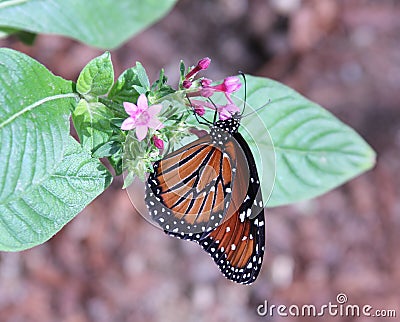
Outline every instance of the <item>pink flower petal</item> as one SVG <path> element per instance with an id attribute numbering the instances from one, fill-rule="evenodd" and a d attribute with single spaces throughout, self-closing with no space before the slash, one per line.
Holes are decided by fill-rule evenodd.
<path id="1" fill-rule="evenodd" d="M 228 93 L 232 93 L 240 89 L 241 87 L 241 83 L 239 78 L 235 76 L 232 76 L 225 78 L 223 84 L 225 87 L 225 92 Z"/>
<path id="2" fill-rule="evenodd" d="M 121 126 L 121 129 L 124 130 L 130 130 L 134 128 L 135 126 L 135 121 L 136 123 L 135 119 L 134 119 L 130 117 L 128 117 L 128 118 L 124 120 Z"/>
<path id="3" fill-rule="evenodd" d="M 219 114 L 219 119 L 221 120 L 225 120 L 231 118 L 232 115 L 226 110 L 224 109 L 220 111 Z"/>
<path id="4" fill-rule="evenodd" d="M 157 105 L 153 105 L 149 107 L 147 111 L 151 118 L 155 117 L 155 116 L 161 112 L 162 106 L 161 104 L 155 104 Z"/>
<path id="5" fill-rule="evenodd" d="M 142 112 L 148 109 L 148 102 L 147 98 L 145 94 L 140 94 L 140 95 L 137 102 L 138 107 L 140 110 Z"/>
<path id="6" fill-rule="evenodd" d="M 233 114 L 240 112 L 240 109 L 234 104 L 226 104 L 228 105 L 219 106 L 218 108 L 219 116 L 221 120 L 225 120 L 231 118 Z"/>
<path id="7" fill-rule="evenodd" d="M 234 104 L 229 104 L 225 106 L 226 110 L 230 112 L 232 114 L 240 112 L 240 111 L 239 107 Z"/>
<path id="8" fill-rule="evenodd" d="M 128 115 L 133 116 L 131 115 L 136 115 L 139 111 L 138 112 L 138 108 L 135 104 L 128 102 L 123 102 L 123 105 L 125 110 Z"/>
<path id="9" fill-rule="evenodd" d="M 136 135 L 139 141 L 141 141 L 146 137 L 148 129 L 148 126 L 144 125 L 140 125 L 136 127 Z"/>
<path id="10" fill-rule="evenodd" d="M 156 118 L 151 118 L 148 122 L 147 124 L 149 127 L 157 130 L 163 128 L 164 126 L 161 121 L 160 121 Z"/>

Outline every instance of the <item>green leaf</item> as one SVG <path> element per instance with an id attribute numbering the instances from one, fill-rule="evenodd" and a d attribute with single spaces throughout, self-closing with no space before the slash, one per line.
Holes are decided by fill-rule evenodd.
<path id="1" fill-rule="evenodd" d="M 186 72 L 186 68 L 183 60 L 181 60 L 180 63 L 180 80 L 182 81 L 185 77 Z"/>
<path id="2" fill-rule="evenodd" d="M 375 163 L 375 153 L 367 143 L 352 129 L 340 121 L 329 112 L 288 87 L 273 80 L 257 77 L 247 76 L 247 103 L 255 109 L 262 107 L 256 114 L 246 117 L 242 121 L 243 128 L 249 132 L 242 130 L 243 134 L 247 140 L 251 140 L 249 133 L 255 140 L 249 145 L 254 154 L 260 153 L 261 159 L 256 160 L 258 169 L 263 167 L 260 161 L 269 160 L 274 148 L 276 156 L 276 171 L 275 186 L 267 206 L 275 206 L 288 204 L 320 195 L 373 167 Z M 265 123 L 274 144 L 273 148 L 264 127 L 255 125 L 257 114 L 261 122 Z M 262 182 L 263 194 L 265 198 L 269 195 L 269 183 Z M 244 97 L 243 87 L 237 96 Z"/>
<path id="3" fill-rule="evenodd" d="M 116 82 L 110 91 L 108 98 L 115 102 L 119 103 L 128 102 L 136 103 L 138 98 L 140 94 L 145 93 L 150 89 L 150 85 L 149 80 L 147 74 L 145 70 L 140 62 L 136 62 L 136 66 L 126 70 L 121 74 Z"/>
<path id="4" fill-rule="evenodd" d="M 113 114 L 104 104 L 97 102 L 90 103 L 83 99 L 82 98 L 72 115 L 73 122 L 83 148 L 90 153 L 97 149 L 109 140 L 113 132 L 111 126 L 110 120 L 113 116 Z"/>
<path id="5" fill-rule="evenodd" d="M 34 42 L 36 38 L 36 34 L 34 33 L 24 31 L 17 29 L 5 27 L 0 27 L 0 39 L 6 37 L 10 35 L 14 35 L 16 37 L 23 43 L 29 45 L 33 45 Z"/>
<path id="6" fill-rule="evenodd" d="M 150 84 L 146 71 L 143 66 L 140 62 L 136 62 L 136 68 L 135 66 L 137 77 L 139 81 L 140 86 L 147 90 L 151 89 L 150 88 Z"/>
<path id="7" fill-rule="evenodd" d="M 103 48 L 113 48 L 117 47 L 134 35 L 158 20 L 172 8 L 176 0 L 123 0 L 115 1 L 109 0 L 87 1 L 76 0 L 62 1 L 34 0 L 11 0 L 0 2 L 0 26 L 10 27 L 30 31 L 35 33 L 58 34 L 76 39 L 93 46 Z"/>
<path id="8" fill-rule="evenodd" d="M 85 67 L 80 74 L 78 78 L 76 87 L 78 92 L 83 95 L 89 100 L 93 97 L 98 98 L 96 97 L 101 96 L 107 94 L 113 84 L 114 80 L 114 75 L 113 66 L 111 60 L 111 56 L 109 52 L 105 52 L 104 54 L 91 60 Z"/>
<path id="9" fill-rule="evenodd" d="M 94 151 L 93 156 L 94 157 L 98 158 L 109 157 L 119 152 L 122 148 L 122 146 L 120 142 L 110 141 L 111 142 L 107 142 L 98 148 Z"/>
<path id="10" fill-rule="evenodd" d="M 73 87 L 71 82 L 55 76 L 42 65 L 24 54 L 1 47 L 0 52 L 0 179 L 0 204 L 5 204 L 10 200 L 25 194 L 30 187 L 39 184 L 54 171 L 63 157 L 66 143 L 69 137 L 69 121 L 70 113 L 76 103 L 77 94 L 73 93 Z M 0 220 L 2 215 L 0 211 Z"/>
<path id="11" fill-rule="evenodd" d="M 79 213 L 83 208 L 108 187 L 112 179 L 110 174 L 107 170 L 98 160 L 92 159 L 88 153 L 83 150 L 73 138 L 69 137 L 64 147 L 65 153 L 61 163 L 57 163 L 55 171 L 41 180 L 35 182 L 21 193 L 13 196 L 6 201 L 0 202 L 0 250 L 14 251 L 23 250 L 41 244 L 50 238 Z"/>
<path id="12" fill-rule="evenodd" d="M 176 91 L 172 87 L 167 84 L 167 78 L 164 74 L 164 70 L 163 68 L 160 72 L 159 79 L 153 83 L 151 87 L 151 91 L 148 96 L 149 101 L 153 103 L 157 103 L 160 99 L 166 96 L 175 92 Z"/>
<path id="13" fill-rule="evenodd" d="M 123 171 L 123 167 L 122 152 L 120 151 L 116 153 L 109 157 L 108 158 L 109 161 L 115 172 L 116 177 L 117 176 L 121 175 Z"/>
<path id="14" fill-rule="evenodd" d="M 103 97 L 99 97 L 99 100 L 97 100 L 106 106 L 106 107 L 112 111 L 115 117 L 121 118 L 125 119 L 127 116 L 127 114 L 124 108 L 122 103 L 117 103 L 107 98 Z"/>

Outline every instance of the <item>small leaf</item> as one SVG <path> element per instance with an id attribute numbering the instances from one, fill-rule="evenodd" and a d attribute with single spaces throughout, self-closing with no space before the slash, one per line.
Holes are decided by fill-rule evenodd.
<path id="1" fill-rule="evenodd" d="M 117 103 L 107 98 L 101 97 L 99 97 L 99 102 L 100 102 L 105 105 L 108 109 L 110 109 L 115 116 L 121 118 L 125 119 L 127 116 L 127 114 L 124 108 L 122 103 Z"/>
<path id="2" fill-rule="evenodd" d="M 82 99 L 72 114 L 72 118 L 81 143 L 85 150 L 91 153 L 109 140 L 112 134 L 112 130 L 110 120 L 113 116 L 113 114 L 106 106 L 101 103 L 97 102 L 90 103 L 83 99 Z"/>
<path id="3" fill-rule="evenodd" d="M 288 87 L 275 81 L 265 78 L 247 76 L 247 103 L 255 109 L 262 107 L 270 100 L 269 104 L 262 108 L 255 114 L 243 118 L 241 132 L 249 143 L 250 147 L 255 155 L 261 154 L 261 160 L 256 158 L 257 167 L 261 169 L 264 161 L 269 162 L 271 154 L 274 148 L 276 156 L 276 173 L 275 184 L 267 206 L 275 206 L 288 204 L 320 195 L 332 189 L 371 168 L 375 163 L 375 153 L 367 143 L 352 129 L 340 121 L 329 112 Z M 265 125 L 271 135 L 274 146 L 270 143 L 267 132 L 263 126 L 255 126 L 258 114 L 259 118 Z M 264 199 L 269 195 L 268 183 L 262 182 Z M 244 97 L 243 87 L 237 96 Z M 250 135 L 255 139 L 252 143 Z M 248 134 L 242 129 L 247 129 Z"/>
<path id="4" fill-rule="evenodd" d="M 0 27 L 0 39 L 6 37 L 10 35 L 12 35 L 18 38 L 21 42 L 30 46 L 33 45 L 34 42 L 36 38 L 37 34 L 17 29 L 5 27 Z"/>
<path id="5" fill-rule="evenodd" d="M 142 87 L 147 90 L 151 89 L 150 88 L 150 83 L 146 72 L 143 66 L 140 62 L 136 62 L 136 71 L 139 82 L 141 86 Z"/>
<path id="6" fill-rule="evenodd" d="M 108 158 L 109 161 L 112 167 L 114 168 L 115 174 L 117 176 L 121 175 L 123 171 L 123 165 L 122 154 L 120 151 L 116 153 L 109 157 Z"/>
<path id="7" fill-rule="evenodd" d="M 98 161 L 91 158 L 89 154 L 83 150 L 73 138 L 69 137 L 65 145 L 65 155 L 61 162 L 57 164 L 55 171 L 41 180 L 35 182 L 21 194 L 13 196 L 7 200 L 0 203 L 0 250 L 15 251 L 27 249 L 45 242 L 78 214 L 83 208 L 108 187 L 111 182 L 112 177 L 105 167 Z"/>
<path id="8" fill-rule="evenodd" d="M 184 78 L 186 73 L 186 68 L 183 60 L 181 60 L 180 63 L 180 76 L 181 82 Z"/>
<path id="9" fill-rule="evenodd" d="M 125 119 L 123 118 L 112 118 L 111 120 L 110 118 L 110 123 L 114 126 L 118 128 L 121 128 L 122 124 Z"/>
<path id="10" fill-rule="evenodd" d="M 78 92 L 88 98 L 95 97 L 101 96 L 107 94 L 113 84 L 114 80 L 114 75 L 113 66 L 111 60 L 111 56 L 109 52 L 105 52 L 104 54 L 91 60 L 85 67 L 80 74 L 78 78 L 76 87 Z"/>
<path id="11" fill-rule="evenodd" d="M 70 113 L 77 101 L 77 95 L 73 91 L 72 82 L 64 80 L 51 74 L 44 66 L 24 54 L 1 47 L 0 52 L 0 179 L 0 204 L 6 203 L 11 199 L 24 195 L 31 186 L 38 185 L 54 171 L 63 157 L 66 144 L 69 138 L 69 123 Z M 0 222 L 3 214 L 0 211 Z"/>
<path id="12" fill-rule="evenodd" d="M 95 47 L 104 48 L 116 48 L 133 36 L 159 19 L 171 9 L 177 0 L 123 0 L 115 1 L 109 0 L 87 1 L 76 0 L 62 1 L 34 0 L 11 0 L 7 1 L 0 1 L 0 26 L 10 27 L 35 33 L 58 34 L 76 39 Z"/>
<path id="13" fill-rule="evenodd" d="M 135 67 L 130 68 L 126 70 L 121 74 L 116 82 L 110 91 L 108 98 L 115 102 L 119 103 L 128 102 L 136 103 L 138 98 L 141 93 L 146 93 L 150 88 L 149 81 L 146 72 L 141 64 L 137 62 Z"/>
<path id="14" fill-rule="evenodd" d="M 157 103 L 160 99 L 166 96 L 175 92 L 175 91 L 172 87 L 167 84 L 167 78 L 164 74 L 164 70 L 163 68 L 160 72 L 159 79 L 153 83 L 151 87 L 151 91 L 148 96 L 149 101 L 153 103 Z"/>
<path id="15" fill-rule="evenodd" d="M 111 142 L 107 142 L 98 148 L 93 152 L 93 157 L 98 158 L 109 157 L 117 153 L 122 147 L 121 143 L 120 142 L 110 141 Z"/>
<path id="16" fill-rule="evenodd" d="M 15 33 L 16 37 L 23 43 L 29 46 L 32 46 L 36 40 L 37 34 L 35 33 L 24 31 L 17 31 L 19 32 Z"/>

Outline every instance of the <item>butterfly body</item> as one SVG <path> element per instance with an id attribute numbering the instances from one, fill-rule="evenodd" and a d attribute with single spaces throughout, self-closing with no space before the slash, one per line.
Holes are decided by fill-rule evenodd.
<path id="1" fill-rule="evenodd" d="M 146 203 L 152 217 L 169 235 L 196 242 L 211 256 L 222 272 L 229 280 L 244 284 L 250 284 L 258 277 L 263 258 L 265 245 L 265 225 L 262 196 L 260 190 L 260 183 L 254 158 L 248 144 L 238 131 L 241 115 L 235 113 L 232 118 L 215 122 L 211 128 L 209 134 L 168 155 L 154 164 L 154 172 L 149 176 L 146 194 Z"/>

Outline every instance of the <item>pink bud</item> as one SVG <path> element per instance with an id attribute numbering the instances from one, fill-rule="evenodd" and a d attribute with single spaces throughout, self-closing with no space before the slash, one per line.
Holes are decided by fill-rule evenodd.
<path id="1" fill-rule="evenodd" d="M 205 110 L 204 106 L 196 104 L 195 106 L 194 104 L 194 111 L 197 115 L 202 116 L 205 114 Z"/>
<path id="2" fill-rule="evenodd" d="M 153 142 L 156 147 L 161 150 L 162 149 L 164 148 L 164 141 L 159 138 L 155 135 L 154 135 L 152 139 L 153 139 Z"/>
<path id="3" fill-rule="evenodd" d="M 207 87 L 211 85 L 212 82 L 213 81 L 207 78 L 203 78 L 201 81 L 201 86 L 203 87 Z"/>
<path id="4" fill-rule="evenodd" d="M 192 82 L 190 80 L 186 79 L 185 79 L 182 84 L 183 87 L 187 89 L 188 89 L 192 86 Z"/>
<path id="5" fill-rule="evenodd" d="M 211 59 L 207 57 L 198 61 L 197 65 L 185 76 L 185 80 L 187 80 L 193 77 L 200 71 L 204 69 L 207 69 L 210 64 L 211 60 Z"/>
<path id="6" fill-rule="evenodd" d="M 211 59 L 207 57 L 204 58 L 198 61 L 197 65 L 201 70 L 206 69 L 208 68 L 211 62 Z"/>

